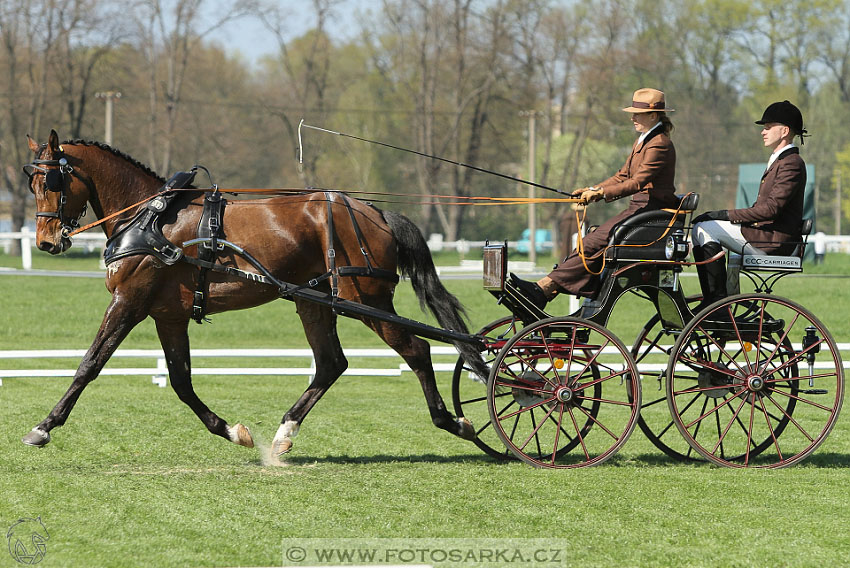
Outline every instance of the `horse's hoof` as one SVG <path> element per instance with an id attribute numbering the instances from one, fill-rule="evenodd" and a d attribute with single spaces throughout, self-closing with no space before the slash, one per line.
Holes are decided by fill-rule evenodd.
<path id="1" fill-rule="evenodd" d="M 473 441 L 476 437 L 476 433 L 474 428 L 471 422 L 465 417 L 462 417 L 455 420 L 458 428 L 457 436 L 463 439 Z"/>
<path id="2" fill-rule="evenodd" d="M 283 455 L 287 453 L 291 450 L 293 443 L 291 439 L 287 437 L 283 437 L 285 438 L 278 439 L 273 442 L 271 450 L 271 455 L 276 458 L 278 458 Z"/>
<path id="3" fill-rule="evenodd" d="M 49 443 L 51 439 L 49 433 L 43 430 L 35 428 L 22 438 L 22 442 L 27 445 L 38 447 L 42 447 Z"/>
<path id="4" fill-rule="evenodd" d="M 229 428 L 230 439 L 236 444 L 250 448 L 254 448 L 254 441 L 249 429 L 244 425 L 237 423 L 231 428 Z"/>

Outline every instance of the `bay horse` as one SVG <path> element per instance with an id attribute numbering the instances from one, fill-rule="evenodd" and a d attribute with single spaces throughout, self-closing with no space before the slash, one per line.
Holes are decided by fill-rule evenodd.
<path id="1" fill-rule="evenodd" d="M 373 266 L 408 276 L 421 305 L 427 305 L 443 328 L 467 333 L 461 304 L 439 281 L 430 253 L 419 229 L 407 218 L 346 196 L 347 208 L 340 202 L 329 203 L 324 191 L 227 202 L 222 224 L 227 240 L 244 248 L 277 279 L 300 286 L 329 270 L 328 243 L 332 241 L 337 265 L 363 265 L 366 254 Z M 239 445 L 254 447 L 250 430 L 242 424 L 229 425 L 199 399 L 192 386 L 188 329 L 200 268 L 183 261 L 169 266 L 154 256 L 139 253 L 109 263 L 105 284 L 113 296 L 96 336 L 82 360 L 68 390 L 44 420 L 34 427 L 21 441 L 32 446 L 46 446 L 53 428 L 63 425 L 85 387 L 95 379 L 121 342 L 136 325 L 151 316 L 166 358 L 170 382 L 177 396 L 193 410 L 209 431 Z M 35 159 L 25 168 L 37 205 L 36 241 L 38 248 L 51 254 L 63 253 L 71 244 L 68 234 L 90 204 L 108 238 L 141 207 L 139 203 L 158 194 L 165 180 L 141 163 L 105 144 L 81 140 L 61 142 L 53 129 L 43 145 L 27 137 Z M 336 315 L 330 306 L 294 297 L 296 308 L 317 365 L 313 381 L 282 419 L 272 443 L 272 454 L 277 457 L 291 449 L 292 441 L 306 415 L 348 366 L 336 330 Z M 434 425 L 462 438 L 473 439 L 476 433 L 468 420 L 454 417 L 448 410 L 436 386 L 428 342 L 397 323 L 359 318 L 402 357 L 419 379 Z M 280 297 L 280 290 L 274 286 L 215 272 L 208 272 L 207 314 L 258 306 Z M 180 192 L 162 216 L 162 234 L 172 243 L 183 243 L 196 237 L 204 190 Z M 338 297 L 361 303 L 394 314 L 393 297 L 396 281 L 371 277 L 353 276 L 339 279 Z M 226 250 L 217 254 L 217 262 L 247 270 L 252 268 L 243 258 Z M 455 342 L 463 357 L 484 372 L 478 350 L 470 344 Z M 316 286 L 319 291 L 330 291 L 326 279 Z M 329 228 L 328 215 L 340 218 Z M 129 207 L 127 215 L 110 216 Z M 186 248 L 187 256 L 198 247 L 194 245 Z"/>

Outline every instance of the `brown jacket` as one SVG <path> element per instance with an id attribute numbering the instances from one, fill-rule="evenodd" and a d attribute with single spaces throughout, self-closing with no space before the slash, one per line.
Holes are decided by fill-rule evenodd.
<path id="1" fill-rule="evenodd" d="M 766 252 L 788 254 L 801 239 L 801 227 L 803 212 L 803 203 L 807 176 L 805 163 L 799 154 L 798 148 L 794 147 L 783 152 L 763 175 L 755 203 L 749 208 L 729 210 L 729 219 L 733 223 L 742 225 L 741 232 L 748 242 Z"/>
<path id="2" fill-rule="evenodd" d="M 624 220 L 640 212 L 669 207 L 677 207 L 680 201 L 675 196 L 674 182 L 675 164 L 675 150 L 668 136 L 658 128 L 648 135 L 640 145 L 636 142 L 626 164 L 613 176 L 597 185 L 603 189 L 606 201 L 611 201 L 631 195 L 632 199 L 626 209 L 608 220 L 586 236 L 583 241 L 585 261 L 574 251 L 548 275 L 562 291 L 591 298 L 598 292 L 600 281 L 596 273 L 601 271 L 604 256 L 595 254 L 606 247 L 615 227 Z"/>
<path id="3" fill-rule="evenodd" d="M 679 201 L 675 196 L 674 182 L 676 159 L 675 149 L 669 137 L 658 127 L 649 134 L 641 143 L 635 142 L 631 153 L 624 166 L 610 178 L 597 185 L 603 189 L 606 202 L 610 202 L 631 195 L 633 204 L 648 205 L 652 208 L 677 207 Z"/>

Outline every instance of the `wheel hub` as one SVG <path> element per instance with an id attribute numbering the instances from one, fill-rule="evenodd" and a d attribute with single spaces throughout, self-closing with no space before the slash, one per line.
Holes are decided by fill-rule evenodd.
<path id="1" fill-rule="evenodd" d="M 559 402 L 563 403 L 567 403 L 573 400 L 575 394 L 573 390 L 568 387 L 564 386 L 558 388 L 555 393 L 556 398 Z"/>
<path id="2" fill-rule="evenodd" d="M 766 383 L 763 377 L 756 375 L 747 378 L 746 384 L 748 389 L 752 392 L 759 392 L 765 389 Z"/>
<path id="3" fill-rule="evenodd" d="M 522 407 L 527 407 L 540 404 L 550 398 L 542 393 L 523 388 L 513 388 L 512 393 L 514 400 Z M 522 380 L 529 385 L 533 385 L 542 390 L 546 390 L 546 384 L 537 372 L 530 370 L 521 375 Z"/>

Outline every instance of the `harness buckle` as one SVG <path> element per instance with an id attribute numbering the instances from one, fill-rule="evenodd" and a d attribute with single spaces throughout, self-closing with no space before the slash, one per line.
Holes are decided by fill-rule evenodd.
<path id="1" fill-rule="evenodd" d="M 192 317 L 199 325 L 203 322 L 208 322 L 212 321 L 205 317 L 205 296 L 203 292 L 199 290 L 196 290 L 193 295 Z"/>
<path id="2" fill-rule="evenodd" d="M 154 248 L 154 250 L 162 255 L 167 263 L 169 262 L 174 263 L 178 261 L 183 255 L 183 251 L 178 247 L 170 244 L 166 244 L 158 249 Z"/>

